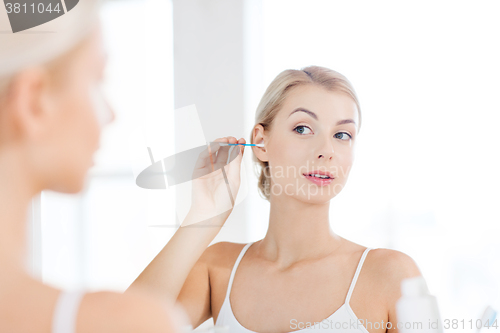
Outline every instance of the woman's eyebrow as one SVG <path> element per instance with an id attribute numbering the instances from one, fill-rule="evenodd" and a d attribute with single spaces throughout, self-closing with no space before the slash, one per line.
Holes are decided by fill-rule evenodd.
<path id="1" fill-rule="evenodd" d="M 288 117 L 290 117 L 293 113 L 301 111 L 306 113 L 316 120 L 318 120 L 318 119 L 317 115 L 313 112 L 304 108 L 297 108 L 290 113 Z M 352 119 L 346 119 L 338 121 L 336 125 L 340 125 L 350 123 L 356 125 L 355 121 Z"/>

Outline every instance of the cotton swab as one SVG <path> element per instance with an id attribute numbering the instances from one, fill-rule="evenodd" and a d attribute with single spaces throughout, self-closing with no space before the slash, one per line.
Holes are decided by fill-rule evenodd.
<path id="1" fill-rule="evenodd" d="M 264 144 L 243 144 L 239 143 L 235 144 L 226 143 L 216 142 L 218 143 L 222 146 L 226 146 L 229 145 L 234 146 L 238 145 L 249 146 L 264 147 Z"/>

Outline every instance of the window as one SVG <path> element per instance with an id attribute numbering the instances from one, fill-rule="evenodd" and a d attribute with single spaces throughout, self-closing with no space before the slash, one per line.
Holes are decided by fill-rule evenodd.
<path id="1" fill-rule="evenodd" d="M 150 164 L 147 146 L 151 147 L 157 159 L 165 157 L 173 150 L 173 134 L 167 126 L 173 115 L 173 102 L 172 5 L 170 1 L 153 0 L 143 1 L 105 1 L 101 12 L 104 37 L 109 56 L 106 77 L 105 89 L 116 114 L 116 121 L 104 129 L 101 138 L 101 148 L 95 155 L 96 165 L 90 170 L 85 189 L 77 195 L 68 195 L 46 191 L 41 195 L 41 216 L 42 278 L 44 282 L 63 288 L 83 287 L 92 290 L 110 290 L 123 291 L 156 255 L 172 235 L 176 228 L 157 228 L 148 226 L 175 223 L 174 198 L 165 191 L 152 191 L 136 187 L 135 177 L 142 168 Z M 157 128 L 151 128 L 151 124 L 157 124 Z M 146 125 L 149 131 L 142 130 Z"/>

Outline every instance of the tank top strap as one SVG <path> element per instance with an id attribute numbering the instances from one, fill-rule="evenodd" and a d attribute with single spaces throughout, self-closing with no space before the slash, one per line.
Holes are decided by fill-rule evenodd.
<path id="1" fill-rule="evenodd" d="M 253 242 L 250 242 L 245 245 L 240 252 L 240 253 L 234 265 L 233 266 L 230 277 L 226 294 L 226 298 L 229 298 L 229 296 L 231 289 L 235 273 L 238 266 L 243 256 L 247 250 Z"/>
<path id="2" fill-rule="evenodd" d="M 80 303 L 85 293 L 83 290 L 73 290 L 71 291 L 61 291 L 55 309 L 52 324 L 52 333 L 74 333 L 76 330 L 76 324 L 77 314 L 79 309 Z"/>
<path id="3" fill-rule="evenodd" d="M 357 281 L 360 272 L 366 257 L 368 253 L 372 248 L 366 248 L 362 255 L 357 267 L 346 297 L 345 302 L 347 304 L 349 304 L 351 296 Z"/>

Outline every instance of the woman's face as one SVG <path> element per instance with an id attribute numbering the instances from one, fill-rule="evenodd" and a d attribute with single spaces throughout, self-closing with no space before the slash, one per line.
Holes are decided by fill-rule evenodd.
<path id="1" fill-rule="evenodd" d="M 356 104 L 350 96 L 340 91 L 333 92 L 316 85 L 301 85 L 293 88 L 285 100 L 275 119 L 269 132 L 264 134 L 259 138 L 254 138 L 254 142 L 258 143 L 264 140 L 265 149 L 255 149 L 258 158 L 269 162 L 271 178 L 271 201 L 273 196 L 282 195 L 292 196 L 302 201 L 320 204 L 327 202 L 341 191 L 346 182 L 354 160 L 354 146 L 359 122 Z M 318 171 L 322 173 L 329 173 L 334 179 L 326 180 L 312 178 L 307 175 L 314 171 Z"/>
<path id="2" fill-rule="evenodd" d="M 40 165 L 45 165 L 44 175 L 48 180 L 47 188 L 52 190 L 69 193 L 76 193 L 82 189 L 88 169 L 94 164 L 93 155 L 99 147 L 101 126 L 114 120 L 114 113 L 101 95 L 100 86 L 103 76 L 106 57 L 102 42 L 100 27 L 97 27 L 88 39 L 82 43 L 67 62 L 61 68 L 59 83 L 50 96 L 51 100 L 52 117 L 49 123 L 48 130 L 39 157 Z"/>

